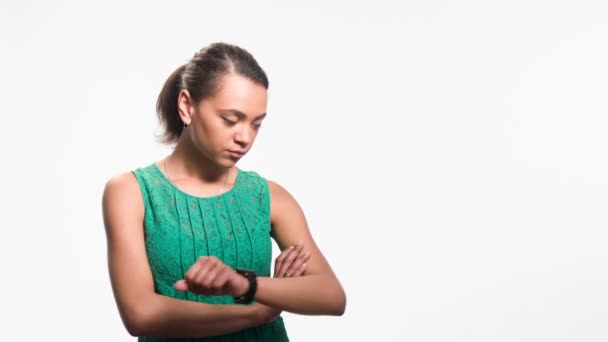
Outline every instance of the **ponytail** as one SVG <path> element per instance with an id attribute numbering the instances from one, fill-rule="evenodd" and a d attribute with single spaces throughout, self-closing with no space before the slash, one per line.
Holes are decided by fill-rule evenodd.
<path id="1" fill-rule="evenodd" d="M 180 135 L 181 135 L 184 125 L 179 115 L 177 102 L 179 94 L 182 89 L 182 75 L 185 69 L 186 63 L 175 70 L 167 79 L 158 97 L 156 105 L 156 110 L 158 118 L 162 126 L 164 126 L 164 132 L 160 138 L 161 142 L 169 144 L 177 142 Z"/>

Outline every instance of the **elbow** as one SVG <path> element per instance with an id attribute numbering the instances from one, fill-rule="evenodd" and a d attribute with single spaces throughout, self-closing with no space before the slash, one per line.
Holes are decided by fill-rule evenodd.
<path id="1" fill-rule="evenodd" d="M 149 325 L 146 323 L 146 319 L 138 314 L 132 314 L 122 320 L 127 331 L 130 335 L 134 337 L 145 336 L 146 334 L 146 327 Z"/>
<path id="2" fill-rule="evenodd" d="M 140 329 L 142 329 L 140 327 L 133 322 L 125 322 L 125 327 L 128 333 L 133 337 L 137 337 L 144 336 Z"/>
<path id="3" fill-rule="evenodd" d="M 131 336 L 135 337 L 151 335 L 150 327 L 152 327 L 153 316 L 151 312 L 149 307 L 142 305 L 128 309 L 128 312 L 124 312 L 122 316 L 123 323 L 127 331 Z"/>
<path id="4" fill-rule="evenodd" d="M 337 294 L 332 298 L 336 298 L 329 313 L 329 315 L 336 316 L 341 316 L 345 313 L 346 307 L 346 296 L 344 290 L 340 287 L 337 292 Z"/>
<path id="5" fill-rule="evenodd" d="M 341 298 L 341 300 L 338 307 L 338 310 L 337 310 L 335 315 L 337 316 L 341 316 L 345 313 L 346 307 L 346 296 L 343 290 L 342 290 L 340 298 Z"/>
<path id="6" fill-rule="evenodd" d="M 136 337 L 144 336 L 146 335 L 145 330 L 145 324 L 135 319 L 124 320 L 124 324 L 127 331 L 131 336 Z"/>
<path id="7" fill-rule="evenodd" d="M 346 306 L 346 302 L 343 302 L 337 309 L 333 314 L 335 316 L 343 316 L 345 312 Z"/>

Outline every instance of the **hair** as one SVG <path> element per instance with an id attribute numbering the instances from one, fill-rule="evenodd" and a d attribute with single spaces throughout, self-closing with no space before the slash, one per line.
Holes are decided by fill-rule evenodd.
<path id="1" fill-rule="evenodd" d="M 203 99 L 214 96 L 220 89 L 220 81 L 223 76 L 232 73 L 242 76 L 268 89 L 269 81 L 264 71 L 250 53 L 244 49 L 234 45 L 218 42 L 203 48 L 196 53 L 189 62 L 177 68 L 166 80 L 158 97 L 156 105 L 156 112 L 163 131 L 160 139 L 162 143 L 171 144 L 176 143 L 181 135 L 184 128 L 184 124 L 179 115 L 177 102 L 180 91 L 186 89 L 195 103 L 199 103 Z"/>

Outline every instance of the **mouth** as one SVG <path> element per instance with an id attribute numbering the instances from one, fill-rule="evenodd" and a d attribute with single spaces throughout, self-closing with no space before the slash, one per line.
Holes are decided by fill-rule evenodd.
<path id="1" fill-rule="evenodd" d="M 228 152 L 232 157 L 239 158 L 246 154 L 245 153 L 244 151 L 236 151 L 228 150 Z"/>

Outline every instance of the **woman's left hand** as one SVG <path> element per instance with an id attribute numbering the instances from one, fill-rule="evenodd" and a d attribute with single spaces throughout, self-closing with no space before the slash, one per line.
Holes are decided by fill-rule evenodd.
<path id="1" fill-rule="evenodd" d="M 300 243 L 295 246 L 291 246 L 285 249 L 275 260 L 274 278 L 298 277 L 304 274 L 306 267 L 306 262 L 310 257 L 310 252 L 303 253 L 303 243 Z M 261 319 L 260 324 L 271 322 L 280 316 L 282 310 L 277 308 L 258 303 L 252 305 L 257 311 L 259 318 Z"/>
<path id="2" fill-rule="evenodd" d="M 291 246 L 282 251 L 282 253 L 275 259 L 274 276 L 276 278 L 299 277 L 306 271 L 306 263 L 310 257 L 310 252 L 304 252 L 304 246 L 302 242 L 300 242 L 294 246 Z"/>

